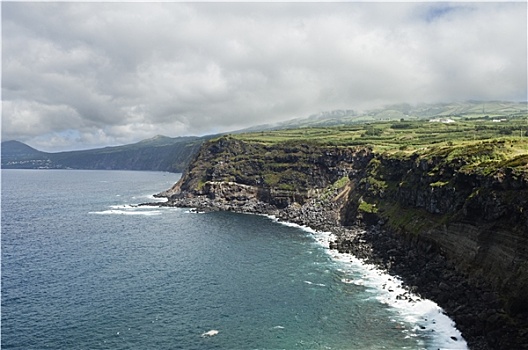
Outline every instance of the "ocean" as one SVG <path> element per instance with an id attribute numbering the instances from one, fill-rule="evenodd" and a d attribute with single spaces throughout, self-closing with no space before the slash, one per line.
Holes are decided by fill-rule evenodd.
<path id="1" fill-rule="evenodd" d="M 467 345 L 451 321 L 434 303 L 416 297 L 417 301 L 398 300 L 402 291 L 399 279 L 387 275 L 347 255 L 326 249 L 332 235 L 279 221 L 271 217 L 223 212 L 197 213 L 187 209 L 154 206 L 138 207 L 139 203 L 155 201 L 153 194 L 168 188 L 178 180 L 180 174 L 153 172 L 60 170 L 2 170 L 1 177 L 1 349 L 342 349 L 467 349 Z"/>

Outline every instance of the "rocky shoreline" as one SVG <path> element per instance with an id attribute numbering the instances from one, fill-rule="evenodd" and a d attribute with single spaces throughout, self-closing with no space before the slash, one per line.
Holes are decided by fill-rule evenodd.
<path id="1" fill-rule="evenodd" d="M 402 237 L 384 229 L 379 224 L 367 227 L 364 222 L 359 221 L 353 226 L 341 226 L 339 219 L 339 203 L 331 201 L 321 204 L 320 200 L 312 199 L 302 205 L 294 205 L 281 209 L 253 198 L 242 198 L 238 201 L 205 196 L 171 197 L 166 203 L 156 203 L 156 205 L 193 208 L 198 211 L 230 211 L 244 213 L 272 215 L 283 221 L 294 223 L 309 227 L 315 230 L 331 232 L 337 237 L 336 241 L 330 243 L 330 248 L 343 253 L 350 253 L 369 264 L 373 264 L 392 275 L 398 276 L 403 282 L 408 291 L 435 302 L 453 319 L 467 342 L 470 349 L 476 350 L 499 349 L 528 349 L 528 334 L 522 331 L 527 327 L 520 327 L 518 323 L 528 324 L 528 320 L 511 319 L 504 310 L 504 306 L 498 294 L 484 281 L 473 279 L 459 272 L 433 245 Z"/>
<path id="2" fill-rule="evenodd" d="M 504 152 L 507 148 L 504 142 L 494 141 L 473 145 L 470 150 L 459 147 L 432 148 L 421 153 L 375 153 L 371 147 L 341 147 L 298 141 L 269 144 L 242 140 L 227 136 L 205 143 L 178 183 L 158 195 L 169 200 L 165 205 L 196 208 L 201 211 L 218 210 L 273 215 L 280 220 L 304 225 L 316 230 L 333 232 L 338 238 L 330 246 L 340 251 L 351 253 L 400 277 L 411 291 L 438 303 L 456 323 L 471 349 L 528 349 L 528 199 L 528 159 L 522 155 L 507 161 L 488 163 L 481 161 L 481 157 L 491 152 Z"/>
<path id="3" fill-rule="evenodd" d="M 499 295 L 483 280 L 472 280 L 460 272 L 432 245 L 398 238 L 392 232 L 384 231 L 378 227 L 370 227 L 351 239 L 342 239 L 335 243 L 333 248 L 348 252 L 365 261 L 376 265 L 388 272 L 401 278 L 407 288 L 424 298 L 432 300 L 438 304 L 454 321 L 466 340 L 470 349 L 480 350 L 489 349 L 525 349 L 528 345 L 521 339 L 526 339 L 526 334 L 520 333 L 519 328 L 507 315 Z"/>

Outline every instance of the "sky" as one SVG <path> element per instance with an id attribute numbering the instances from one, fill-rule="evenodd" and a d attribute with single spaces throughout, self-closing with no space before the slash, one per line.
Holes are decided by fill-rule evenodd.
<path id="1" fill-rule="evenodd" d="M 2 38 L 2 141 L 16 139 L 44 151 L 76 150 L 132 143 L 160 134 L 172 137 L 227 132 L 259 124 L 272 123 L 338 109 L 365 110 L 395 103 L 429 103 L 474 100 L 527 101 L 527 2 L 493 2 L 317 3 L 239 3 L 163 2 L 157 3 L 1 2 Z"/>

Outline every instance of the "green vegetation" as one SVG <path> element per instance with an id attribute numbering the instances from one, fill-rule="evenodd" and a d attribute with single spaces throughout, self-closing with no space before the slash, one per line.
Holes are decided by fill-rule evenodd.
<path id="1" fill-rule="evenodd" d="M 338 180 L 331 186 L 330 187 L 331 190 L 337 190 L 342 188 L 349 183 L 350 180 L 349 180 L 348 176 L 344 176 Z"/>
<path id="2" fill-rule="evenodd" d="M 434 188 L 437 187 L 442 187 L 447 185 L 450 183 L 447 181 L 436 181 L 438 182 L 431 183 L 430 186 Z"/>
<path id="3" fill-rule="evenodd" d="M 292 147 L 302 145 L 349 147 L 371 147 L 375 153 L 391 155 L 391 157 L 404 158 L 414 154 L 424 158 L 442 158 L 449 162 L 457 161 L 464 164 L 461 170 L 471 172 L 475 171 L 487 174 L 500 167 L 512 167 L 526 166 L 528 159 L 528 117 L 523 115 L 498 119 L 494 119 L 487 116 L 478 118 L 455 117 L 438 121 L 419 120 L 394 122 L 396 121 L 328 127 L 310 127 L 297 129 L 266 131 L 232 135 L 236 139 L 269 146 L 277 144 L 287 144 Z"/>
<path id="4" fill-rule="evenodd" d="M 320 198 L 321 201 L 326 201 L 335 196 L 337 191 L 343 189 L 346 185 L 350 183 L 350 178 L 349 180 L 348 176 L 343 176 L 325 189 Z"/>
<path id="5" fill-rule="evenodd" d="M 369 213 L 377 213 L 378 211 L 378 207 L 377 209 L 376 204 L 372 204 L 362 200 L 363 201 L 360 201 L 358 209 L 360 212 Z"/>
<path id="6" fill-rule="evenodd" d="M 349 194 L 345 188 L 350 182 L 348 176 L 330 172 L 321 174 L 320 169 L 338 167 L 341 157 L 352 157 L 356 154 L 371 153 L 372 157 L 361 171 L 366 171 L 356 184 L 364 196 L 357 209 L 363 213 L 376 214 L 388 219 L 398 227 L 404 227 L 410 232 L 436 220 L 439 225 L 444 218 L 414 209 L 386 207 L 383 203 L 401 193 L 414 193 L 420 191 L 441 197 L 454 185 L 453 178 L 456 173 L 472 175 L 502 177 L 507 173 L 519 178 L 528 178 L 528 138 L 525 134 L 528 129 L 527 117 L 523 115 L 495 120 L 491 118 L 449 118 L 442 121 L 414 120 L 395 120 L 384 122 L 327 127 L 314 127 L 255 132 L 222 136 L 212 143 L 210 158 L 201 165 L 208 181 L 235 181 L 242 184 L 262 186 L 304 196 L 309 189 L 321 189 L 320 201 L 328 201 L 341 196 L 340 192 Z M 431 212 L 445 210 L 441 201 Z M 208 171 L 214 163 L 214 171 Z M 512 130 L 511 134 L 503 131 Z M 333 154 L 337 157 L 326 157 Z"/>
<path id="7" fill-rule="evenodd" d="M 466 101 L 461 102 L 411 105 L 403 103 L 403 104 L 390 105 L 379 108 L 364 111 L 344 110 L 325 111 L 311 116 L 308 118 L 299 118 L 273 125 L 262 126 L 254 129 L 258 131 L 266 130 L 287 129 L 314 127 L 330 127 L 359 124 L 385 122 L 399 122 L 395 128 L 406 128 L 405 122 L 421 120 L 428 120 L 432 118 L 450 118 L 455 120 L 459 120 L 467 118 L 480 118 L 484 120 L 490 120 L 517 116 L 526 115 L 527 106 L 525 102 L 491 101 Z"/>
<path id="8" fill-rule="evenodd" d="M 408 232 L 414 235 L 417 235 L 425 230 L 425 229 L 438 226 L 445 221 L 448 215 L 446 215 L 439 217 L 429 213 L 424 209 L 412 207 L 405 207 L 397 203 L 391 202 L 392 203 L 380 202 L 379 215 L 388 221 L 389 226 L 396 231 L 401 230 Z"/>
<path id="9" fill-rule="evenodd" d="M 267 144 L 272 144 L 289 141 L 341 146 L 358 146 L 371 145 L 377 151 L 393 152 L 403 150 L 410 152 L 421 150 L 433 147 L 446 146 L 469 145 L 488 140 L 500 139 L 506 142 L 528 139 L 528 116 L 520 116 L 500 119 L 479 118 L 475 119 L 464 118 L 447 119 L 442 122 L 433 122 L 426 120 L 406 121 L 394 123 L 394 121 L 329 127 L 315 127 L 257 132 L 231 135 L 235 138 Z M 451 119 L 455 122 L 445 123 Z"/>

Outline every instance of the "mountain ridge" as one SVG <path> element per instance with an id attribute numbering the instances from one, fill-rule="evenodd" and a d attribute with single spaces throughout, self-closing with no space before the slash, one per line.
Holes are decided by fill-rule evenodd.
<path id="1" fill-rule="evenodd" d="M 2 142 L 1 146 L 2 160 L 2 168 L 7 169 L 93 169 L 116 170 L 147 170 L 158 171 L 181 172 L 185 167 L 203 141 L 209 137 L 170 137 L 159 135 L 152 138 L 140 141 L 132 144 L 74 151 L 52 152 L 39 151 L 21 142 L 13 140 Z"/>

